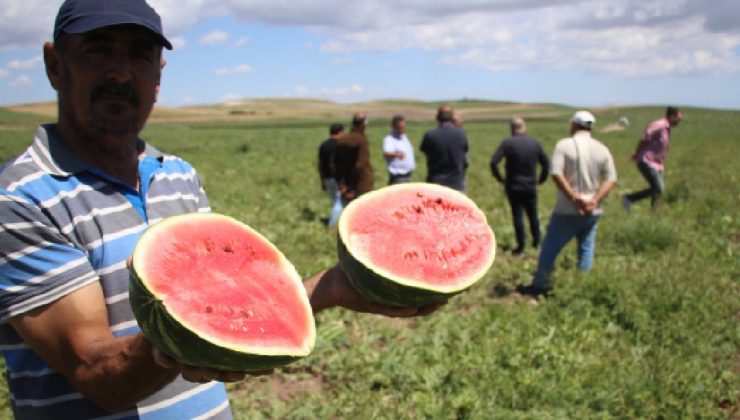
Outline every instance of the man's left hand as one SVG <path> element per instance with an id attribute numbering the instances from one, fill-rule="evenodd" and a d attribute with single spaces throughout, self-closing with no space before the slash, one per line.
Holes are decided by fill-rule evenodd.
<path id="1" fill-rule="evenodd" d="M 373 302 L 363 296 L 351 285 L 338 265 L 308 280 L 305 284 L 310 296 L 312 306 L 315 311 L 338 306 L 358 312 L 376 314 L 391 317 L 411 317 L 428 315 L 440 308 L 444 304 L 436 304 L 417 307 L 395 307 L 383 305 Z"/>

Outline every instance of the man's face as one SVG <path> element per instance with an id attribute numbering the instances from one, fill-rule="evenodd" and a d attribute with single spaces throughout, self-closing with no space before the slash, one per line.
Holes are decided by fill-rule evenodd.
<path id="1" fill-rule="evenodd" d="M 669 122 L 671 127 L 677 126 L 682 120 L 683 118 L 683 114 L 680 112 L 678 112 L 678 113 L 670 117 L 669 118 Z"/>
<path id="2" fill-rule="evenodd" d="M 406 121 L 404 120 L 398 120 L 400 121 L 395 122 L 393 126 L 393 128 L 394 132 L 400 135 L 400 134 L 404 134 L 406 130 Z"/>
<path id="3" fill-rule="evenodd" d="M 135 142 L 151 111 L 158 91 L 162 65 L 161 56 L 161 44 L 152 33 L 141 27 L 133 25 L 123 25 L 103 28 L 82 34 L 67 34 L 64 43 L 64 50 L 60 56 L 58 76 L 52 83 L 59 94 L 60 117 L 74 129 L 77 135 L 105 152 L 126 152 Z"/>

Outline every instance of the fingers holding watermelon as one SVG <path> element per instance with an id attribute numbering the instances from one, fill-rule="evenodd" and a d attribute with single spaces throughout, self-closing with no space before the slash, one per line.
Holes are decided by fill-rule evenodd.
<path id="1" fill-rule="evenodd" d="M 238 382 L 244 380 L 247 375 L 256 376 L 268 375 L 274 373 L 274 369 L 256 372 L 241 372 L 220 370 L 193 366 L 180 363 L 175 359 L 163 353 L 155 347 L 152 352 L 152 356 L 157 364 L 168 369 L 179 368 L 183 378 L 191 382 L 204 383 L 213 381 L 228 382 Z"/>
<path id="2" fill-rule="evenodd" d="M 429 315 L 441 307 L 445 302 L 415 307 L 411 306 L 405 307 L 389 306 L 374 302 L 358 292 L 356 288 L 352 286 L 344 273 L 338 265 L 319 274 L 305 283 L 310 299 L 312 307 L 315 312 L 332 307 L 341 307 L 358 312 L 376 314 L 391 317 L 409 317 Z"/>

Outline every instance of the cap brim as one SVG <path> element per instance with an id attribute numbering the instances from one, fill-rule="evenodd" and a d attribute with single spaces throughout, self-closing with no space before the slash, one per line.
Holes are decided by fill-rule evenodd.
<path id="1" fill-rule="evenodd" d="M 99 14 L 93 19 L 87 19 L 84 17 L 79 18 L 74 21 L 69 23 L 58 31 L 73 34 L 79 34 L 110 26 L 125 25 L 136 25 L 144 28 L 150 31 L 161 42 L 162 46 L 169 50 L 173 49 L 172 45 L 168 39 L 155 28 L 135 16 L 125 15 L 107 15 L 102 18 Z M 55 33 L 55 39 L 60 33 Z"/>

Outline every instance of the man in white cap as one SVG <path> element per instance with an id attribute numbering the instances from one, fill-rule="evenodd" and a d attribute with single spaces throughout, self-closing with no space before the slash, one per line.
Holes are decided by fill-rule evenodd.
<path id="1" fill-rule="evenodd" d="M 607 147 L 590 135 L 595 122 L 594 116 L 589 111 L 577 111 L 571 119 L 571 137 L 559 140 L 556 145 L 551 162 L 551 175 L 557 187 L 557 201 L 542 246 L 534 279 L 531 285 L 516 287 L 520 293 L 534 296 L 547 295 L 551 289 L 550 277 L 557 255 L 568 242 L 575 237 L 578 243 L 578 269 L 582 271 L 590 270 L 594 254 L 597 225 L 602 211 L 601 203 L 615 185 L 617 177 L 614 161 Z"/>

